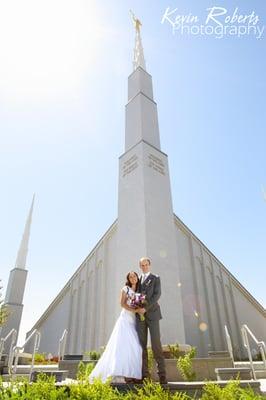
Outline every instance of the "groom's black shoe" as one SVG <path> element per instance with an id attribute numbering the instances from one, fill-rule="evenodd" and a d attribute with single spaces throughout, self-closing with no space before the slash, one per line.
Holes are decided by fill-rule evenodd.
<path id="1" fill-rule="evenodd" d="M 125 377 L 125 383 L 127 384 L 131 384 L 135 383 L 135 379 L 133 378 L 129 378 Z"/>
<path id="2" fill-rule="evenodd" d="M 147 376 L 143 376 L 142 379 L 143 380 L 151 380 L 151 376 L 149 375 L 145 375 Z"/>
<path id="3" fill-rule="evenodd" d="M 151 379 L 151 377 L 149 376 L 145 376 L 140 379 L 135 379 L 135 383 L 140 384 L 146 383 L 144 382 L 146 381 L 150 381 Z"/>
<path id="4" fill-rule="evenodd" d="M 135 377 L 134 382 L 136 384 L 142 384 L 143 383 L 143 379 L 136 379 Z"/>

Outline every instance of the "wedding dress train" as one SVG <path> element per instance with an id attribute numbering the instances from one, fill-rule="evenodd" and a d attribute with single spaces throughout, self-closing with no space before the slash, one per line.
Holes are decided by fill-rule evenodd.
<path id="1" fill-rule="evenodd" d="M 117 321 L 104 351 L 102 355 L 89 377 L 90 383 L 96 378 L 100 378 L 104 383 L 109 377 L 113 377 L 115 382 L 117 377 L 126 377 L 130 378 L 141 379 L 142 375 L 142 349 L 138 337 L 136 329 L 136 318 L 134 313 L 123 308 Z M 134 292 L 130 287 L 126 286 L 122 289 L 127 295 L 129 305 L 129 298 Z"/>

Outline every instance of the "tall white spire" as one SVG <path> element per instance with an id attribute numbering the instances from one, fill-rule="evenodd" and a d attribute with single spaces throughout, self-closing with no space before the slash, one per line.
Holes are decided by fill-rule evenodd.
<path id="1" fill-rule="evenodd" d="M 146 70 L 144 57 L 140 34 L 140 29 L 141 23 L 132 12 L 132 16 L 136 31 L 136 44 L 134 52 L 134 70 L 128 78 L 128 102 L 126 106 L 125 149 L 127 151 L 138 143 L 143 140 L 160 150 L 160 140 L 158 120 L 157 110 L 157 106 L 153 98 L 153 94 L 152 77 Z"/>
<path id="2" fill-rule="evenodd" d="M 5 298 L 5 304 L 7 307 L 8 313 L 8 317 L 7 322 L 0 330 L 0 337 L 4 337 L 14 328 L 18 334 L 19 330 L 22 316 L 23 308 L 23 300 L 26 283 L 27 276 L 26 263 L 27 258 L 31 224 L 34 204 L 35 196 L 34 194 L 32 201 L 21 242 L 17 256 L 15 267 L 10 272 L 6 293 Z"/>
<path id="3" fill-rule="evenodd" d="M 145 70 L 146 70 L 146 66 L 145 61 L 144 54 L 141 37 L 140 32 L 140 28 L 142 25 L 140 20 L 135 17 L 134 13 L 130 10 L 131 13 L 136 32 L 135 41 L 134 55 L 133 66 L 133 70 L 135 70 L 139 67 L 141 67 Z"/>
<path id="4" fill-rule="evenodd" d="M 26 223 L 20 246 L 18 251 L 16 260 L 15 267 L 18 268 L 24 269 L 26 267 L 26 263 L 28 251 L 28 246 L 30 234 L 31 225 L 33 210 L 35 197 L 34 193 L 30 209 Z"/>
<path id="5" fill-rule="evenodd" d="M 117 229 L 117 248 L 116 265 L 114 273 L 114 293 L 119 292 L 121 277 L 125 276 L 129 267 L 134 269 L 139 259 L 145 255 L 149 255 L 152 259 L 153 271 L 161 276 L 162 282 L 162 297 L 160 302 L 164 317 L 162 321 L 162 343 L 185 343 L 185 334 L 181 291 L 175 289 L 180 281 L 177 247 L 176 230 L 172 204 L 171 191 L 167 155 L 160 150 L 160 139 L 157 108 L 153 95 L 152 77 L 145 69 L 144 57 L 140 37 L 140 22 L 133 15 L 136 31 L 136 44 L 134 62 L 134 70 L 128 78 L 128 102 L 126 106 L 125 151 L 119 160 L 118 222 Z M 119 311 L 117 302 L 117 315 Z M 174 305 L 172 310 L 170 304 Z"/>

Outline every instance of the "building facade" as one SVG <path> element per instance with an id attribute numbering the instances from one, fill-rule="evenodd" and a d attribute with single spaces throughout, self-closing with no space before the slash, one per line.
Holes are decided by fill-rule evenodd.
<path id="1" fill-rule="evenodd" d="M 144 55 L 140 35 L 140 26 L 136 24 L 136 40 L 133 65 L 134 69 L 128 80 L 128 102 L 126 106 L 125 151 L 119 160 L 118 217 L 45 312 L 32 328 L 40 330 L 42 336 L 40 351 L 56 353 L 58 349 L 58 343 L 64 329 L 68 329 L 68 336 L 66 352 L 70 354 L 80 354 L 90 350 L 96 350 L 105 345 L 120 311 L 119 296 L 127 271 L 137 269 L 139 257 L 148 256 L 152 259 L 152 270 L 161 276 L 162 288 L 161 305 L 163 317 L 161 325 L 162 344 L 176 343 L 196 346 L 198 355 L 203 357 L 210 350 L 226 350 L 224 324 L 228 326 L 236 355 L 245 355 L 240 334 L 240 326 L 246 323 L 258 338 L 266 340 L 266 311 L 245 289 L 210 251 L 173 212 L 167 155 L 161 151 L 158 123 L 157 106 L 153 97 L 152 77 L 146 70 Z"/>

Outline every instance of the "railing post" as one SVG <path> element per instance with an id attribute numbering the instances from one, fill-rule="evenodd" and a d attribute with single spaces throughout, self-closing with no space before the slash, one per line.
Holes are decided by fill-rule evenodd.
<path id="1" fill-rule="evenodd" d="M 11 335 L 11 342 L 8 355 L 8 370 L 10 371 L 12 364 L 11 359 L 12 361 L 13 351 L 13 347 L 16 342 L 17 334 L 17 332 L 14 328 L 9 331 L 5 338 L 1 338 L 0 343 L 0 360 L 1 360 L 4 349 L 4 345 L 5 343 L 9 338 Z"/>
<path id="2" fill-rule="evenodd" d="M 266 368 L 266 347 L 264 342 L 260 342 L 260 350 L 262 358 L 263 363 L 264 365 L 265 370 Z"/>
<path id="3" fill-rule="evenodd" d="M 232 360 L 233 364 L 234 365 L 235 365 L 234 358 L 233 349 L 230 335 L 228 331 L 227 325 L 224 326 L 225 330 L 225 333 L 226 339 L 228 350 Z"/>
<path id="4" fill-rule="evenodd" d="M 27 339 L 24 344 L 23 346 L 15 346 L 12 348 L 12 352 L 10 354 L 9 363 L 8 370 L 9 368 L 9 373 L 15 374 L 16 373 L 19 355 L 20 350 L 24 351 L 24 349 L 27 343 L 34 337 L 34 346 L 33 350 L 31 367 L 30 372 L 31 373 L 34 366 L 34 361 L 36 350 L 38 350 L 40 343 L 40 336 L 41 338 L 40 332 L 35 329 Z M 14 365 L 12 369 L 13 359 L 15 357 Z"/>
<path id="5" fill-rule="evenodd" d="M 65 329 L 62 335 L 62 336 L 59 341 L 58 357 L 58 361 L 61 361 L 59 360 L 63 359 L 65 353 L 66 341 L 68 333 L 69 332 Z"/>
<path id="6" fill-rule="evenodd" d="M 251 351 L 248 338 L 248 333 L 250 333 L 248 327 L 245 325 L 243 325 L 241 329 L 243 341 L 244 347 L 246 348 L 248 355 L 249 360 L 250 362 L 250 366 L 252 371 L 253 379 L 257 380 L 256 379 L 256 375 L 254 367 L 253 362 Z"/>
<path id="7" fill-rule="evenodd" d="M 0 362 L 2 357 L 2 356 L 4 348 L 4 340 L 2 337 L 0 340 Z"/>
<path id="8" fill-rule="evenodd" d="M 16 342 L 17 335 L 17 331 L 15 329 L 12 334 L 11 343 L 9 351 L 8 362 L 8 369 L 10 370 L 12 366 L 13 360 L 13 349 Z"/>

